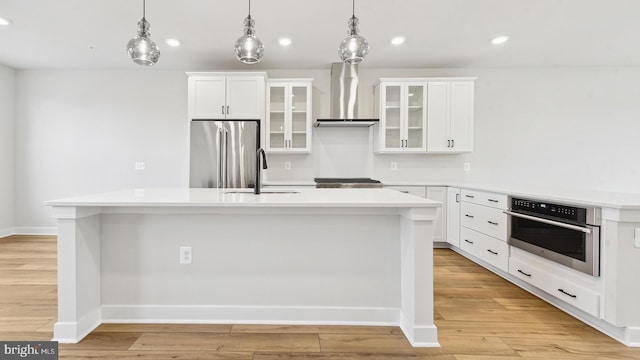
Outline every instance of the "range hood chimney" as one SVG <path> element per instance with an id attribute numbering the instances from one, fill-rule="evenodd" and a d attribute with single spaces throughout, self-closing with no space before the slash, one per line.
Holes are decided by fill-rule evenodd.
<path id="1" fill-rule="evenodd" d="M 323 126 L 362 127 L 368 127 L 378 122 L 380 119 L 359 119 L 357 115 L 358 105 L 358 84 L 359 80 L 358 73 L 358 65 L 354 64 L 347 64 L 342 62 L 340 63 L 333 63 L 331 69 L 331 101 L 330 106 L 331 114 L 331 118 L 327 119 L 316 119 L 315 127 Z"/>

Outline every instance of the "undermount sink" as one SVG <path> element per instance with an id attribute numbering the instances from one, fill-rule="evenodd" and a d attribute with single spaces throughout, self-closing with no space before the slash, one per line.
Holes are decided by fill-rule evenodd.
<path id="1" fill-rule="evenodd" d="M 265 191 L 261 191 L 260 194 L 297 194 L 300 192 L 296 191 L 288 191 L 284 190 L 280 191 L 276 190 L 270 191 L 271 190 L 267 190 Z M 225 194 L 254 194 L 253 190 L 246 191 L 238 190 L 236 191 L 226 191 Z"/>

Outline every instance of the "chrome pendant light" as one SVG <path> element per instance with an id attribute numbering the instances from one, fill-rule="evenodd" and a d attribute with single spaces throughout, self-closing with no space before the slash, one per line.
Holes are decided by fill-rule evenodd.
<path id="1" fill-rule="evenodd" d="M 137 64 L 145 66 L 150 66 L 155 64 L 158 60 L 160 56 L 160 51 L 156 44 L 150 39 L 150 31 L 149 33 L 150 24 L 145 20 L 146 4 L 145 0 L 143 0 L 143 16 L 137 24 L 138 26 L 138 36 L 130 40 L 127 45 L 127 52 L 131 59 Z"/>
<path id="2" fill-rule="evenodd" d="M 353 9 L 352 16 L 349 20 L 348 24 L 349 28 L 349 36 L 344 39 L 340 45 L 338 53 L 342 61 L 348 64 L 357 64 L 363 61 L 364 57 L 369 53 L 369 46 L 367 41 L 364 37 L 360 36 L 358 27 L 359 21 L 357 17 L 355 17 L 355 0 L 353 0 Z"/>
<path id="3" fill-rule="evenodd" d="M 262 43 L 255 35 L 255 22 L 250 16 L 251 1 L 249 0 L 249 14 L 244 20 L 244 35 L 237 40 L 234 47 L 235 54 L 238 60 L 246 64 L 254 64 L 260 61 L 264 53 L 264 47 Z"/>

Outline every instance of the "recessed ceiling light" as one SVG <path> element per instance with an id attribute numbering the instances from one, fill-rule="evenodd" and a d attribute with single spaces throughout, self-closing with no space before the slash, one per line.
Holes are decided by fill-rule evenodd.
<path id="1" fill-rule="evenodd" d="M 288 46 L 291 45 L 292 41 L 291 38 L 285 37 L 283 37 L 279 39 L 279 41 L 280 45 L 284 46 Z"/>
<path id="2" fill-rule="evenodd" d="M 494 45 L 500 45 L 505 43 L 510 39 L 508 38 L 510 37 L 502 35 L 504 36 L 500 36 L 494 37 L 491 41 L 491 43 Z"/>
<path id="3" fill-rule="evenodd" d="M 180 40 L 173 38 L 168 38 L 170 39 L 166 39 L 166 44 L 173 47 L 177 47 L 181 45 L 181 44 Z"/>
<path id="4" fill-rule="evenodd" d="M 401 36 L 397 36 L 393 38 L 392 37 L 391 43 L 394 45 L 400 45 L 404 43 L 406 39 L 405 37 Z"/>
<path id="5" fill-rule="evenodd" d="M 7 26 L 13 23 L 12 22 L 10 19 L 6 18 L 0 17 L 0 26 Z"/>

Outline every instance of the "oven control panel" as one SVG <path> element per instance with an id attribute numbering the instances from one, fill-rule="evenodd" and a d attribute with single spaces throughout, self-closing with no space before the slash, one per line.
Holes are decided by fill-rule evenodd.
<path id="1" fill-rule="evenodd" d="M 528 213 L 550 218 L 563 219 L 581 223 L 586 223 L 586 209 L 578 207 L 539 201 L 530 200 L 518 198 L 512 198 L 512 210 L 522 212 Z"/>

